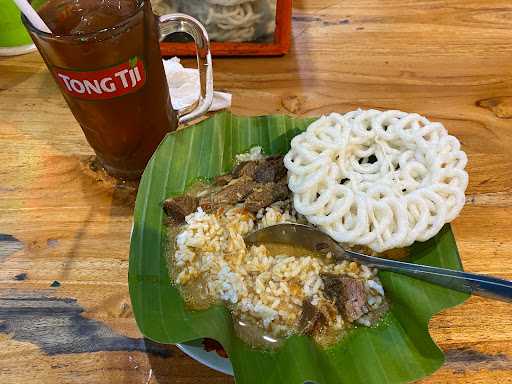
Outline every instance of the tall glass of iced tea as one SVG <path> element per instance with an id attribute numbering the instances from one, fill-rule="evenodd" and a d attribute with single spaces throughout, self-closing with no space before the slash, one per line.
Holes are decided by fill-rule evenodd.
<path id="1" fill-rule="evenodd" d="M 36 9 L 53 33 L 49 34 L 36 29 L 25 17 L 23 21 L 74 115 L 81 126 L 88 141 L 108 173 L 122 179 L 130 179 L 139 177 L 147 162 L 165 134 L 176 129 L 179 121 L 187 121 L 206 112 L 212 101 L 213 88 L 211 60 L 207 33 L 199 22 L 187 15 L 175 14 L 156 17 L 152 12 L 149 0 L 47 0 Z M 176 111 L 172 108 L 160 54 L 159 41 L 167 35 L 175 32 L 184 32 L 193 36 L 197 47 L 198 67 L 200 71 L 201 97 L 195 105 L 185 111 Z"/>

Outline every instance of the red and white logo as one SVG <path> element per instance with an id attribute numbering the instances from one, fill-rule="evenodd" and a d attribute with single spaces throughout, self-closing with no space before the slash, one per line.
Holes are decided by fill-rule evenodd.
<path id="1" fill-rule="evenodd" d="M 139 89 L 144 85 L 146 78 L 143 61 L 135 56 L 130 59 L 126 62 L 109 68 L 96 71 L 74 71 L 53 67 L 54 75 L 61 88 L 68 94 L 74 97 L 85 99 L 94 100 L 108 99 L 121 96 L 135 91 Z"/>

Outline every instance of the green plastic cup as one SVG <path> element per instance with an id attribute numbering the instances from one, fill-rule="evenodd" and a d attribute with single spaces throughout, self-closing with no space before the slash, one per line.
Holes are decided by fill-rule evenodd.
<path id="1" fill-rule="evenodd" d="M 35 49 L 35 48 L 29 35 L 21 21 L 20 13 L 14 2 L 11 0 L 0 0 L 0 56 L 21 54 L 29 52 Z"/>

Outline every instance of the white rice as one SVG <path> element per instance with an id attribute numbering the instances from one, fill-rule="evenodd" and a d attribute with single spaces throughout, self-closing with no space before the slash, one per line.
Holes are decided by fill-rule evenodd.
<path id="1" fill-rule="evenodd" d="M 262 151 L 262 147 L 258 146 L 257 146 L 250 148 L 249 152 L 243 153 L 236 155 L 235 159 L 236 161 L 234 162 L 238 163 L 246 161 L 252 161 L 265 159 Z"/>
<path id="2" fill-rule="evenodd" d="M 325 272 L 346 275 L 363 280 L 368 294 L 368 304 L 371 309 L 377 309 L 383 303 L 384 291 L 377 275 L 377 270 L 352 262 L 344 261 L 338 264 L 334 264 L 330 255 L 326 258 L 307 256 L 296 257 L 286 255 L 270 256 L 265 245 L 246 247 L 243 237 L 252 230 L 282 222 L 294 222 L 303 220 L 291 209 L 291 205 L 289 201 L 276 203 L 254 215 L 239 207 L 206 215 L 201 209 L 186 217 L 186 224 L 183 231 L 176 236 L 176 250 L 174 257 L 175 282 L 183 287 L 199 280 L 206 282 L 205 287 L 207 296 L 224 302 L 238 318 L 262 327 L 273 336 L 285 336 L 296 332 L 304 300 L 308 298 L 314 306 L 326 300 L 322 293 L 323 285 L 320 273 Z M 341 315 L 330 319 L 331 326 L 335 329 L 341 329 L 344 325 Z M 364 325 L 369 325 L 368 317 L 364 316 L 357 321 Z"/>

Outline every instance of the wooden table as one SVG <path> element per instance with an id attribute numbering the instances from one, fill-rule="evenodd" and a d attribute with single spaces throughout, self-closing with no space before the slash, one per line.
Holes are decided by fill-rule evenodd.
<path id="1" fill-rule="evenodd" d="M 233 383 L 232 379 L 194 362 L 176 349 L 144 342 L 133 319 L 127 285 L 129 236 L 135 191 L 123 183 L 112 184 L 87 169 L 85 162 L 92 152 L 37 52 L 33 54 L 0 60 L 0 383 Z M 512 279 L 512 6 L 508 0 L 353 0 L 296 0 L 294 12 L 292 53 L 282 58 L 216 59 L 214 63 L 216 88 L 233 92 L 233 112 L 248 115 L 278 113 L 310 115 L 361 108 L 398 109 L 418 112 L 444 123 L 451 133 L 457 136 L 468 154 L 470 179 L 466 207 L 453 224 L 465 269 Z M 512 306 L 474 297 L 465 304 L 436 316 L 431 323 L 432 335 L 446 353 L 447 361 L 443 368 L 420 383 L 512 383 Z"/>

